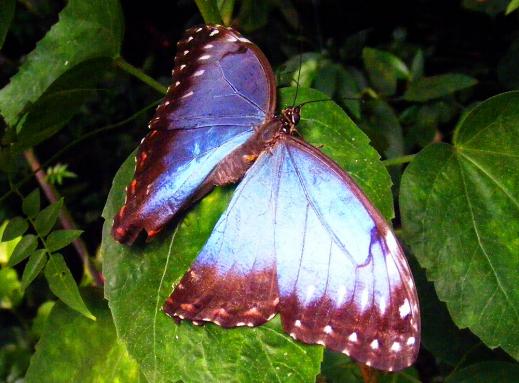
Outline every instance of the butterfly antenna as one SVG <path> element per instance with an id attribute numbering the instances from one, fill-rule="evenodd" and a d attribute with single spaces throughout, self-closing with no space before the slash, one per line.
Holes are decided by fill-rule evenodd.
<path id="1" fill-rule="evenodd" d="M 307 104 L 319 102 L 327 102 L 334 101 L 333 99 L 329 98 L 328 99 L 324 99 L 312 100 L 304 102 L 298 105 L 301 107 Z M 357 97 L 342 97 L 338 99 L 341 100 L 354 100 L 363 102 L 365 101 L 361 98 Z"/>
<path id="2" fill-rule="evenodd" d="M 301 24 L 299 24 L 298 27 L 298 31 L 297 36 L 299 36 L 299 63 L 297 81 L 296 91 L 294 97 L 292 105 L 292 107 L 294 107 L 296 102 L 300 85 L 300 79 L 302 63 L 302 40 L 300 36 L 301 36 L 302 32 Z"/>

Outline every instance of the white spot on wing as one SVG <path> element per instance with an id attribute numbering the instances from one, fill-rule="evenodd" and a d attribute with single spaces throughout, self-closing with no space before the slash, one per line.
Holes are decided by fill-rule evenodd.
<path id="1" fill-rule="evenodd" d="M 328 325 L 324 327 L 323 330 L 326 334 L 329 334 L 333 332 L 333 330 L 331 326 L 329 325 Z"/>
<path id="2" fill-rule="evenodd" d="M 413 337 L 409 337 L 407 340 L 406 344 L 409 346 L 414 345 L 415 343 L 415 338 Z"/>
<path id="3" fill-rule="evenodd" d="M 301 322 L 300 320 L 296 320 L 294 323 L 294 326 L 297 327 L 301 327 Z"/>
<path id="4" fill-rule="evenodd" d="M 204 55 L 200 57 L 199 60 L 206 60 L 210 58 L 212 56 L 210 55 Z"/>
<path id="5" fill-rule="evenodd" d="M 189 42 L 194 39 L 193 38 L 192 36 L 189 36 L 187 40 L 187 42 Z"/>
<path id="6" fill-rule="evenodd" d="M 404 318 L 409 314 L 411 310 L 409 302 L 407 298 L 406 298 L 404 302 L 399 308 L 400 317 L 403 319 Z"/>
<path id="7" fill-rule="evenodd" d="M 219 30 L 216 29 L 212 31 L 212 32 L 208 35 L 213 36 L 219 33 Z"/>
<path id="8" fill-rule="evenodd" d="M 180 66 L 180 70 L 183 70 L 186 66 L 187 65 L 183 64 Z"/>
<path id="9" fill-rule="evenodd" d="M 206 44 L 203 48 L 205 49 L 209 49 L 214 47 L 215 46 L 211 44 Z"/>
<path id="10" fill-rule="evenodd" d="M 205 71 L 206 70 L 200 70 L 196 71 L 193 75 L 193 76 L 197 77 L 202 75 Z"/>
<path id="11" fill-rule="evenodd" d="M 358 340 L 358 338 L 356 332 L 354 332 L 349 335 L 348 340 L 352 342 L 357 342 Z"/>
<path id="12" fill-rule="evenodd" d="M 395 341 L 395 343 L 394 341 L 391 347 L 391 351 L 397 352 L 401 350 L 401 347 L 400 343 Z"/>
<path id="13" fill-rule="evenodd" d="M 187 93 L 180 98 L 187 98 L 193 95 L 194 93 L 195 92 L 191 91 Z"/>
<path id="14" fill-rule="evenodd" d="M 232 36 L 228 38 L 227 41 L 230 42 L 236 42 L 237 40 L 238 39 Z"/>
<path id="15" fill-rule="evenodd" d="M 196 33 L 200 32 L 202 29 L 201 27 L 200 27 L 196 29 L 195 32 Z"/>
<path id="16" fill-rule="evenodd" d="M 316 343 L 320 345 L 325 346 L 325 342 L 322 340 L 317 340 Z"/>
<path id="17" fill-rule="evenodd" d="M 184 56 L 188 54 L 189 52 L 189 50 L 185 50 L 183 53 Z"/>
<path id="18" fill-rule="evenodd" d="M 379 345 L 379 343 L 377 339 L 375 339 L 370 343 L 370 347 L 374 350 L 378 349 Z"/>

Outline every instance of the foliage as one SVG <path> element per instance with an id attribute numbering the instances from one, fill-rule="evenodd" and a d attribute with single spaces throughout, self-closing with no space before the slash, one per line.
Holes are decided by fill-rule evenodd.
<path id="1" fill-rule="evenodd" d="M 350 173 L 388 220 L 392 219 L 411 263 L 420 298 L 422 319 L 422 352 L 416 365 L 398 374 L 380 374 L 378 381 L 513 382 L 519 380 L 519 238 L 519 138 L 519 46 L 517 21 L 519 0 L 464 0 L 443 4 L 427 0 L 416 6 L 367 2 L 364 10 L 346 2 L 327 2 L 203 0 L 156 6 L 103 0 L 35 1 L 0 1 L 0 253 L 0 381 L 71 381 L 174 382 L 227 381 L 362 382 L 362 373 L 348 357 L 292 341 L 281 329 L 278 319 L 257 328 L 223 329 L 213 325 L 174 324 L 159 308 L 197 254 L 232 194 L 232 187 L 216 189 L 193 208 L 176 227 L 171 226 L 151 242 L 125 248 L 110 237 L 111 220 L 124 199 L 124 189 L 134 172 L 133 150 L 145 132 L 146 118 L 169 81 L 176 41 L 185 27 L 204 21 L 236 26 L 264 50 L 277 74 L 281 107 L 309 100 L 323 101 L 304 105 L 299 130 L 306 141 L 318 146 Z M 98 249 L 97 257 L 89 256 L 88 249 Z"/>

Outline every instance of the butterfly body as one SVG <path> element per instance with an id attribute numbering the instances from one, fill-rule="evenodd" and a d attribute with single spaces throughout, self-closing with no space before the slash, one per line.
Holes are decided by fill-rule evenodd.
<path id="1" fill-rule="evenodd" d="M 417 294 L 405 255 L 389 225 L 348 174 L 319 150 L 297 137 L 296 125 L 301 117 L 299 107 L 288 108 L 275 116 L 275 83 L 272 70 L 260 50 L 233 30 L 217 26 L 207 26 L 188 30 L 180 45 L 175 67 L 174 81 L 183 81 L 177 71 L 191 70 L 182 92 L 168 94 L 152 123 L 152 129 L 139 148 L 135 177 L 128 189 L 128 199 L 114 221 L 113 236 L 121 242 L 131 243 L 143 228 L 151 237 L 181 211 L 206 194 L 213 186 L 239 182 L 232 199 L 200 253 L 164 305 L 164 312 L 177 320 L 189 320 L 196 324 L 213 323 L 223 327 L 258 326 L 280 314 L 283 329 L 293 338 L 306 343 L 321 344 L 332 350 L 344 353 L 365 364 L 387 371 L 399 370 L 413 363 L 419 350 L 420 320 Z M 198 52 L 194 64 L 183 57 Z M 206 50 L 217 47 L 215 55 L 209 55 Z M 166 108 L 177 102 L 176 109 L 165 112 Z M 202 77 L 211 72 L 213 77 Z M 193 98 L 199 92 L 201 99 Z"/>

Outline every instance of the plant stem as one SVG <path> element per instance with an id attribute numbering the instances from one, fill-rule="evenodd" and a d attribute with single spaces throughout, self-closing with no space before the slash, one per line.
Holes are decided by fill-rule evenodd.
<path id="1" fill-rule="evenodd" d="M 132 65 L 126 61 L 123 57 L 120 56 L 114 60 L 115 65 L 120 68 L 120 69 L 137 78 L 152 88 L 156 90 L 160 93 L 165 94 L 167 91 L 167 87 L 166 87 L 151 77 L 146 74 L 140 69 Z"/>
<path id="2" fill-rule="evenodd" d="M 411 162 L 414 158 L 416 155 L 414 154 L 410 154 L 412 155 L 406 155 L 389 159 L 384 160 L 382 161 L 383 165 L 387 167 L 399 165 Z"/>
<path id="3" fill-rule="evenodd" d="M 50 203 L 55 203 L 61 198 L 59 194 L 52 184 L 49 184 L 46 179 L 46 175 L 45 171 L 41 169 L 40 163 L 32 149 L 29 149 L 24 152 L 24 156 L 33 171 L 38 182 L 45 195 Z M 103 285 L 103 280 L 101 275 L 90 261 L 89 254 L 86 245 L 82 239 L 78 238 L 72 242 L 83 264 L 86 271 L 92 279 L 95 285 L 99 287 Z M 69 230 L 77 229 L 77 226 L 66 206 L 64 204 L 59 215 L 60 222 L 63 228 Z"/>
<path id="4" fill-rule="evenodd" d="M 222 21 L 216 0 L 194 0 L 206 24 L 222 24 Z"/>

